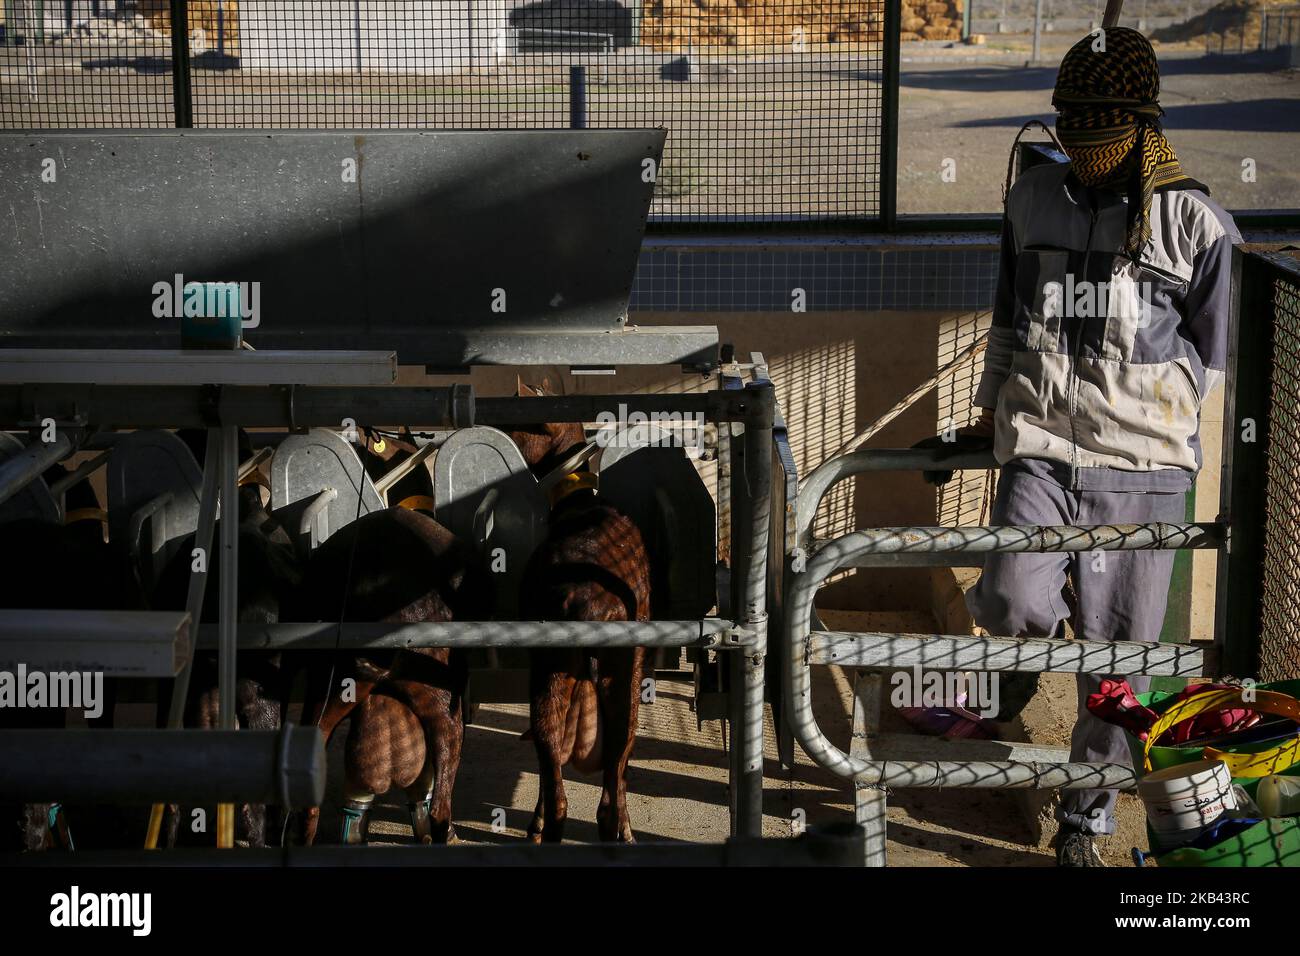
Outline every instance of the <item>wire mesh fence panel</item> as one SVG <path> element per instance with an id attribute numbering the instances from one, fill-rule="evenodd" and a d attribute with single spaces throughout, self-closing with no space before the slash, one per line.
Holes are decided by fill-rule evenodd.
<path id="1" fill-rule="evenodd" d="M 1263 681 L 1300 678 L 1300 268 L 1288 274 L 1276 272 L 1272 283 L 1272 316 L 1274 333 L 1269 432 L 1267 444 L 1264 557 L 1262 579 L 1260 655 L 1260 676 Z"/>
<path id="2" fill-rule="evenodd" d="M 34 0 L 2 0 L 0 8 L 0 126 L 7 128 L 167 127 L 175 124 L 171 68 L 171 34 L 167 0 L 129 5 L 79 0 L 71 3 Z"/>
<path id="3" fill-rule="evenodd" d="M 585 92 L 578 118 L 591 128 L 666 126 L 670 132 L 651 217 L 663 223 L 817 223 L 873 218 L 879 214 L 884 0 L 718 0 L 705 6 L 684 0 L 220 0 L 188 2 L 189 85 L 194 127 L 494 129 L 570 126 L 573 66 L 584 67 Z M 167 0 L 135 3 L 74 3 L 71 21 L 3 48 L 0 123 L 7 127 L 159 126 L 172 124 L 171 30 Z M 37 5 L 7 0 L 6 9 Z"/>

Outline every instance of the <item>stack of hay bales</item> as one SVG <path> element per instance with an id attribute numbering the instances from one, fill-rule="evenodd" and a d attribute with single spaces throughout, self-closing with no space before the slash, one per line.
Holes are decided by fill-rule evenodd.
<path id="1" fill-rule="evenodd" d="M 684 48 L 688 46 L 781 47 L 801 42 L 807 44 L 877 42 L 882 38 L 883 13 L 878 0 L 644 0 L 641 34 L 643 44 L 662 48 Z"/>
<path id="2" fill-rule="evenodd" d="M 965 0 L 903 0 L 900 25 L 900 38 L 903 42 L 924 40 L 953 41 L 961 39 Z"/>
<path id="3" fill-rule="evenodd" d="M 218 48 L 218 7 L 222 7 L 225 53 L 234 56 L 239 56 L 239 0 L 190 0 L 188 7 L 188 20 L 192 54 L 198 54 Z M 170 25 L 169 0 L 142 0 L 138 5 L 140 13 L 145 17 L 152 28 L 170 36 Z"/>

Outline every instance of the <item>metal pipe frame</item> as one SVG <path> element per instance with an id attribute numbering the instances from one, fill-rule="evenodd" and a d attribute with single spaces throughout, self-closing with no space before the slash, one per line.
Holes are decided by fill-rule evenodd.
<path id="1" fill-rule="evenodd" d="M 57 501 L 61 501 L 61 496 L 69 489 L 88 477 L 100 468 L 106 464 L 112 451 L 104 451 L 95 455 L 81 464 L 64 478 L 59 479 L 50 485 L 50 491 Z"/>
<path id="2" fill-rule="evenodd" d="M 1197 646 L 1129 641 L 1101 642 L 1039 638 L 1002 638 L 967 635 L 819 631 L 808 635 L 805 652 L 809 664 L 862 668 L 910 668 L 916 666 L 931 670 L 1129 674 L 1176 676 L 1198 676 L 1204 672 L 1207 651 Z"/>
<path id="3" fill-rule="evenodd" d="M 267 803 L 295 808 L 318 806 L 325 792 L 325 756 L 323 736 L 318 728 L 288 725 L 276 731 L 232 730 L 69 729 L 0 731 L 0 764 L 6 771 L 0 778 L 0 800 L 23 802 L 77 802 L 138 804 L 150 801 L 188 803 L 217 801 L 231 803 Z"/>
<path id="4" fill-rule="evenodd" d="M 534 648 L 557 647 L 607 648 L 624 647 L 692 647 L 751 651 L 757 645 L 758 634 L 727 620 L 712 618 L 700 621 L 596 622 L 570 621 L 514 621 L 419 623 L 344 623 L 340 629 L 338 622 L 258 624 L 238 625 L 238 645 L 241 650 L 324 649 L 363 650 L 432 647 L 471 648 Z M 198 630 L 198 648 L 217 647 L 218 627 L 206 624 Z"/>
<path id="5" fill-rule="evenodd" d="M 921 542 L 952 550 L 974 547 L 983 552 L 1003 552 L 1167 549 L 1208 546 L 1211 539 L 1203 525 L 1157 525 L 1137 526 L 974 528 L 970 529 L 880 529 L 876 532 L 856 532 L 837 539 L 811 557 L 806 570 L 794 574 L 786 593 L 784 694 L 789 726 L 807 754 L 821 766 L 860 785 L 912 787 L 1053 788 L 1068 789 L 1131 788 L 1137 784 L 1133 769 L 1124 766 L 1074 763 L 872 760 L 850 755 L 833 744 L 818 725 L 812 707 L 810 666 L 813 661 L 813 638 L 810 626 L 814 596 L 825 580 L 851 559 L 913 543 L 911 533 L 919 533 Z M 839 641 L 878 640 L 883 636 L 844 632 L 834 635 Z M 874 666 L 884 668 L 899 666 L 892 653 L 880 656 Z M 1047 648 L 1073 643 L 1043 639 L 1037 642 Z M 1102 657 L 1093 661 L 1098 668 L 1114 663 Z M 914 647 L 900 657 L 916 657 Z M 1006 652 L 1006 643 L 989 650 Z M 1068 670 L 1083 669 L 1076 660 Z M 974 542 L 963 532 L 974 532 Z M 883 635 L 888 641 L 900 635 Z"/>
<path id="6" fill-rule="evenodd" d="M 78 441 L 64 429 L 59 429 L 53 442 L 34 442 L 26 448 L 0 464 L 0 504 L 7 501 L 41 476 L 46 469 L 72 455 L 78 447 Z"/>
<path id="7" fill-rule="evenodd" d="M 219 600 L 218 679 L 219 698 L 218 723 L 220 729 L 232 731 L 236 729 L 235 711 L 238 604 L 238 575 L 239 531 L 238 478 L 239 460 L 238 427 L 224 424 L 219 431 L 221 453 L 219 471 L 221 506 L 226 518 L 221 522 Z M 209 445 L 214 436 L 210 431 Z"/>
<path id="8" fill-rule="evenodd" d="M 1164 523 L 1075 526 L 1030 526 L 914 527 L 882 528 L 853 532 L 831 541 L 819 550 L 815 558 L 830 551 L 844 560 L 853 560 L 858 567 L 871 566 L 876 557 L 915 554 L 1064 553 L 1131 550 L 1216 549 L 1221 546 L 1225 533 L 1222 524 L 1209 522 L 1184 524 Z"/>
<path id="9" fill-rule="evenodd" d="M 221 499 L 233 509 L 238 479 L 237 427 L 339 426 L 345 418 L 370 425 L 394 423 L 466 428 L 480 420 L 499 425 L 595 420 L 601 412 L 625 406 L 629 413 L 697 414 L 714 423 L 733 422 L 745 426 L 739 445 L 744 459 L 736 468 L 738 505 L 750 519 L 736 534 L 737 621 L 711 619 L 681 622 L 464 622 L 427 626 L 348 625 L 340 639 L 337 625 L 277 625 L 273 628 L 237 627 L 237 520 L 223 523 L 221 610 L 217 633 L 221 727 L 233 728 L 236 653 L 239 647 L 326 647 L 425 646 L 500 647 L 552 646 L 705 647 L 740 650 L 733 673 L 735 767 L 730 784 L 735 798 L 734 833 L 759 838 L 762 830 L 763 714 L 767 636 L 766 591 L 772 484 L 774 389 L 768 381 L 736 391 L 670 395 L 552 396 L 476 400 L 470 386 L 341 388 L 314 386 L 146 386 L 34 385 L 0 386 L 0 428 L 29 422 L 39 415 L 120 428 L 207 426 L 209 445 L 195 546 L 210 556 L 219 481 Z M 168 725 L 174 731 L 181 726 L 191 670 L 187 662 L 177 679 Z M 207 574 L 192 574 L 187 604 L 192 621 L 199 622 Z M 212 627 L 195 625 L 201 643 L 211 642 Z"/>
<path id="10" fill-rule="evenodd" d="M 751 637 L 741 653 L 731 657 L 732 745 L 735 757 L 732 782 L 735 810 L 733 836 L 760 837 L 762 830 L 763 756 L 763 706 L 765 701 L 767 637 L 767 576 L 773 485 L 775 390 L 769 381 L 748 384 L 740 394 L 751 398 L 743 432 L 739 437 L 739 460 L 733 460 L 732 568 L 733 606 L 742 626 Z"/>
<path id="11" fill-rule="evenodd" d="M 863 473 L 875 471 L 920 470 L 985 470 L 999 467 L 991 452 L 977 453 L 946 453 L 940 450 L 918 449 L 864 449 L 830 459 L 817 467 L 799 484 L 797 529 L 800 548 L 806 546 L 821 501 L 829 490 L 840 481 Z"/>
<path id="12" fill-rule="evenodd" d="M 209 429 L 194 546 L 203 555 L 205 571 L 191 573 L 188 583 L 186 609 L 191 625 L 191 634 L 197 637 L 205 599 L 207 579 L 206 568 L 210 566 L 212 555 L 211 547 L 217 514 L 218 476 L 220 471 L 222 450 L 218 429 Z M 178 674 L 172 692 L 167 723 L 168 730 L 179 730 L 183 725 L 193 665 L 192 653 Z"/>

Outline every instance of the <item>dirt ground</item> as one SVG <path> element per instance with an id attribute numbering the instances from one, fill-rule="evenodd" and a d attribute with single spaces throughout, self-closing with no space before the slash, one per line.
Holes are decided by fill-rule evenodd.
<path id="1" fill-rule="evenodd" d="M 638 841 L 718 842 L 729 832 L 726 759 L 720 722 L 698 723 L 691 708 L 692 690 L 688 674 L 666 680 L 661 672 L 655 704 L 642 708 L 639 737 L 629 776 L 629 810 Z M 1054 832 L 1049 796 L 1013 791 L 962 790 L 934 791 L 891 791 L 888 814 L 888 864 L 894 866 L 1051 866 L 1055 860 L 1048 844 Z M 454 799 L 454 822 L 463 841 L 487 843 L 522 841 L 537 798 L 536 759 L 531 742 L 519 738 L 528 725 L 525 704 L 481 705 L 468 731 Z M 764 836 L 790 837 L 796 808 L 803 810 L 809 825 L 852 821 L 852 793 L 845 783 L 812 763 L 797 746 L 794 771 L 780 769 L 769 711 L 765 726 Z M 1067 743 L 1073 719 L 1075 692 L 1071 675 L 1045 675 L 1040 693 L 1027 708 L 1021 723 L 1007 729 L 1017 738 L 1058 745 Z M 840 667 L 819 667 L 814 670 L 814 704 L 819 722 L 838 746 L 848 749 L 852 675 Z M 599 781 L 565 772 L 570 814 L 566 840 L 594 843 Z M 1121 795 L 1118 833 L 1099 844 L 1109 866 L 1131 866 L 1131 847 L 1146 847 L 1141 807 L 1134 796 Z M 411 832 L 401 794 L 379 799 L 370 824 L 373 843 L 407 842 Z M 321 842 L 336 842 L 339 827 L 343 726 L 330 749 L 330 784 L 321 824 Z M 884 725 L 887 732 L 907 732 L 907 726 L 895 717 Z M 492 827 L 498 808 L 504 810 L 504 828 Z"/>

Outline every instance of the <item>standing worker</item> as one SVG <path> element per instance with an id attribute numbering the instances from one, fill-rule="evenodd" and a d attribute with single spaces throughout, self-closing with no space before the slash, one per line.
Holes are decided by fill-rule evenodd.
<path id="1" fill-rule="evenodd" d="M 1055 126 L 1070 163 L 1038 166 L 1022 174 L 1007 196 L 996 299 L 984 371 L 973 403 L 984 411 L 962 438 L 990 437 L 1002 468 L 993 513 L 994 525 L 1096 525 L 1185 521 L 1185 495 L 1201 465 L 1199 409 L 1225 369 L 1233 243 L 1241 238 L 1230 216 L 1208 197 L 1208 188 L 1187 176 L 1159 125 L 1159 70 L 1152 46 L 1137 30 L 1110 28 L 1090 34 L 1071 48 L 1061 64 L 1051 104 L 1060 112 Z M 1064 621 L 1071 617 L 1075 639 L 1156 642 L 1162 628 L 1175 552 L 1149 550 L 1052 554 L 991 554 L 966 601 L 977 625 L 996 636 L 1064 637 Z M 1064 866 L 1101 866 L 1093 838 L 1114 832 L 1115 790 L 1062 790 L 1056 858 Z M 1125 732 L 1088 714 L 1083 703 L 1099 687 L 1100 675 L 1078 677 L 1079 715 L 1072 737 L 1072 761 L 1129 763 Z M 1023 707 L 1037 682 L 1002 692 Z M 1129 678 L 1136 693 L 1148 688 L 1147 677 Z"/>

